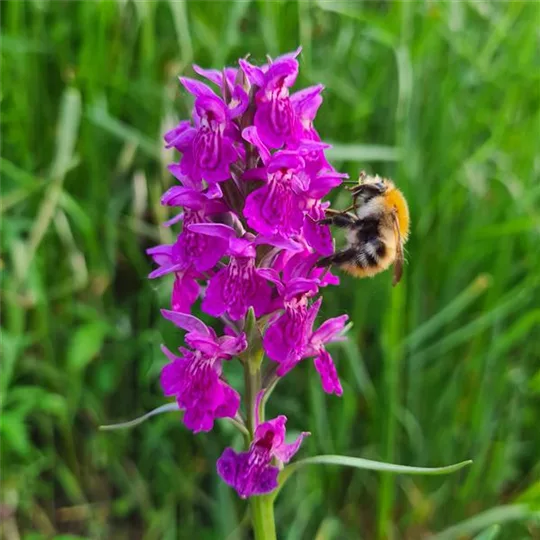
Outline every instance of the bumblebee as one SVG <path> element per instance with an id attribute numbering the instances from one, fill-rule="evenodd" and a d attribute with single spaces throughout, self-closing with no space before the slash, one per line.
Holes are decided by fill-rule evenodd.
<path id="1" fill-rule="evenodd" d="M 347 230 L 347 247 L 319 260 L 317 266 L 321 267 L 336 265 L 348 273 L 356 277 L 371 277 L 387 269 L 390 265 L 394 265 L 393 285 L 397 284 L 402 276 L 404 256 L 403 246 L 407 240 L 409 232 L 409 212 L 407 203 L 403 195 L 389 179 L 368 175 L 363 171 L 356 186 L 348 188 L 352 195 L 352 205 L 344 211 L 327 210 L 325 219 L 318 222 L 323 225 L 333 225 Z"/>

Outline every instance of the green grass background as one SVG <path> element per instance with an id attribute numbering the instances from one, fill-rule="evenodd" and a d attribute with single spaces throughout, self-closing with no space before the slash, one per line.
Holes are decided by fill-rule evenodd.
<path id="1" fill-rule="evenodd" d="M 191 73 L 191 62 L 216 69 L 250 52 L 255 62 L 303 46 L 297 87 L 322 82 L 327 91 L 316 125 L 324 139 L 336 143 L 330 155 L 335 166 L 353 176 L 362 168 L 392 177 L 409 199 L 412 221 L 405 274 L 400 286 L 392 290 L 390 272 L 362 282 L 343 277 L 342 286 L 325 292 L 325 317 L 347 312 L 355 323 L 348 343 L 332 348 L 346 393 L 341 399 L 324 395 L 313 367 L 307 361 L 280 383 L 270 402 L 270 414 L 287 413 L 291 429 L 312 431 L 299 456 L 337 453 L 412 465 L 441 466 L 472 457 L 474 465 L 448 477 L 398 477 L 334 467 L 310 466 L 297 473 L 281 493 L 275 510 L 280 539 L 457 539 L 474 537 L 516 540 L 540 537 L 540 184 L 539 180 L 540 70 L 538 34 L 539 2 L 331 2 L 327 1 L 161 2 L 67 2 L 63 1 L 2 1 L 2 149 L 2 310 L 1 433 L 2 441 L 1 524 L 6 540 L 57 538 L 137 539 L 248 538 L 244 504 L 215 475 L 215 462 L 225 445 L 241 442 L 227 425 L 218 424 L 212 433 L 192 436 L 173 414 L 162 415 L 129 432 L 98 432 L 98 425 L 128 419 L 164 403 L 157 379 L 164 360 L 159 343 L 181 344 L 171 325 L 159 319 L 159 306 L 167 306 L 170 281 L 149 282 L 145 247 L 171 239 L 171 232 L 158 225 L 168 214 L 159 204 L 160 194 L 174 181 L 164 167 L 174 156 L 160 147 L 163 132 L 188 113 L 191 105 L 177 83 L 177 76 Z"/>

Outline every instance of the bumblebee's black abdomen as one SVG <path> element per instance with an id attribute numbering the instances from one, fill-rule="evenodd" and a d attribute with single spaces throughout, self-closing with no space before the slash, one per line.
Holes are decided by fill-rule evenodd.
<path id="1" fill-rule="evenodd" d="M 361 262 L 361 266 L 366 267 L 372 267 L 377 265 L 378 261 L 378 260 L 377 256 L 372 254 L 371 252 L 366 249 L 360 252 L 359 262 L 360 261 Z"/>
<path id="2" fill-rule="evenodd" d="M 379 239 L 379 227 L 380 221 L 377 219 L 364 219 L 356 224 L 355 228 L 356 232 L 356 240 L 359 245 L 364 245 L 372 241 Z"/>
<path id="3" fill-rule="evenodd" d="M 386 247 L 379 237 L 375 237 L 366 242 L 360 243 L 357 246 L 357 252 L 356 263 L 363 268 L 372 268 L 377 267 L 380 263 L 381 259 L 383 259 L 386 253 Z"/>
<path id="4" fill-rule="evenodd" d="M 355 223 L 355 233 L 351 240 L 357 254 L 355 263 L 362 268 L 370 268 L 378 266 L 379 262 L 386 255 L 386 247 L 381 239 L 379 230 L 380 224 L 380 219 L 364 219 Z"/>

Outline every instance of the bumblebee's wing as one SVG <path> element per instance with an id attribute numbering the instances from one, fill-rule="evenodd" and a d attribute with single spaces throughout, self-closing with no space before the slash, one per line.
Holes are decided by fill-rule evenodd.
<path id="1" fill-rule="evenodd" d="M 399 227 L 399 224 L 396 212 L 392 212 L 392 222 L 394 231 L 396 246 L 396 255 L 394 263 L 393 286 L 397 285 L 401 279 L 403 271 L 404 254 L 403 253 L 403 244 Z"/>

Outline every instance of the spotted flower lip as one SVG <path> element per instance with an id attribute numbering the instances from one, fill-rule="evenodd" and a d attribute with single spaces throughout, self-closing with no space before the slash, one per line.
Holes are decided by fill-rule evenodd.
<path id="1" fill-rule="evenodd" d="M 276 418 L 262 423 L 257 423 L 253 439 L 247 452 L 236 453 L 232 448 L 226 448 L 222 455 L 218 460 L 217 467 L 218 473 L 225 482 L 236 490 L 241 498 L 245 498 L 255 495 L 261 495 L 272 491 L 279 485 L 277 480 L 280 468 L 272 463 L 275 459 L 279 464 L 288 463 L 297 452 L 304 438 L 311 433 L 303 431 L 294 442 L 289 444 L 285 443 L 286 425 L 287 420 L 286 416 L 281 415 Z"/>
<path id="2" fill-rule="evenodd" d="M 235 417 L 241 400 L 238 392 L 224 382 L 221 376 L 223 359 L 227 361 L 247 348 L 246 334 L 218 337 L 214 331 L 198 319 L 188 314 L 162 310 L 162 315 L 179 327 L 187 331 L 185 339 L 190 348 L 179 348 L 181 356 L 176 356 L 163 346 L 162 350 L 171 362 L 163 367 L 161 374 L 161 384 L 165 395 L 175 397 L 179 407 L 185 411 L 184 418 L 185 426 L 195 432 L 212 430 L 215 418 Z"/>

